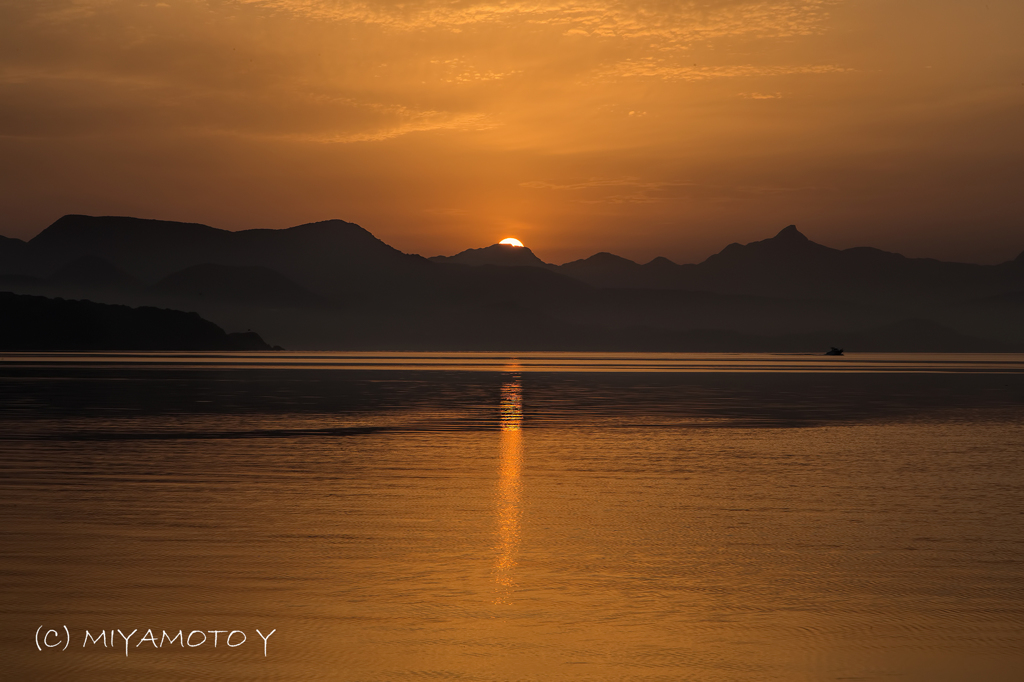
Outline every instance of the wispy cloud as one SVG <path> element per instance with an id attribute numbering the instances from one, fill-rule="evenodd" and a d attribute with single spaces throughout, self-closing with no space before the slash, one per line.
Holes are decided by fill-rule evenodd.
<path id="1" fill-rule="evenodd" d="M 687 2 L 656 6 L 640 2 L 567 0 L 560 1 L 462 2 L 433 1 L 409 3 L 364 2 L 341 0 L 233 0 L 238 3 L 319 20 L 374 24 L 401 31 L 421 31 L 427 29 L 458 31 L 481 25 L 516 24 L 527 26 L 555 26 L 568 34 L 598 37 L 618 37 L 669 41 L 658 48 L 683 41 L 742 36 L 796 36 L 821 32 L 828 15 L 827 9 L 839 0 L 777 0 L 773 2 Z"/>
<path id="2" fill-rule="evenodd" d="M 740 195 L 775 194 L 807 190 L 807 187 L 717 185 L 704 183 L 684 182 L 651 181 L 633 177 L 619 178 L 593 178 L 579 182 L 559 183 L 543 181 L 531 181 L 520 184 L 522 188 L 571 192 L 579 195 L 571 200 L 575 203 L 596 204 L 646 204 L 678 199 L 698 197 L 702 198 L 731 197 Z"/>
<path id="3" fill-rule="evenodd" d="M 78 22 L 95 16 L 105 10 L 124 4 L 121 0 L 38 0 L 32 3 L 26 3 L 26 7 L 31 5 L 34 14 L 33 23 L 66 24 Z"/>
<path id="4" fill-rule="evenodd" d="M 634 60 L 626 60 L 599 72 L 597 76 L 607 79 L 626 78 L 654 78 L 666 80 L 689 81 L 702 81 L 721 78 L 756 77 L 767 77 L 800 74 L 826 74 L 850 72 L 855 69 L 832 64 L 818 65 L 796 65 L 790 66 L 760 65 L 702 66 L 685 66 L 673 64 L 653 58 Z M 763 95 L 755 98 L 767 98 Z"/>
<path id="5" fill-rule="evenodd" d="M 697 81 L 727 77 L 839 72 L 847 69 L 835 64 L 806 64 L 794 66 L 738 65 L 707 64 L 689 67 L 687 56 L 699 49 L 706 57 L 709 44 L 726 40 L 786 40 L 823 33 L 829 29 L 829 8 L 842 0 L 708 0 L 656 5 L 632 0 L 468 0 L 456 3 L 445 0 L 405 3 L 348 0 L 228 0 L 236 4 L 271 14 L 285 14 L 313 21 L 375 28 L 387 35 L 414 38 L 436 68 L 445 72 L 439 80 L 449 83 L 478 83 L 505 79 L 511 75 L 557 64 L 556 70 L 573 80 L 647 77 L 676 81 Z M 457 60 L 436 58 L 450 49 L 462 51 Z M 597 51 L 580 61 L 581 49 Z M 494 52 L 495 39 L 504 49 Z M 530 45 L 544 47 L 540 50 L 525 48 Z"/>
<path id="6" fill-rule="evenodd" d="M 497 125 L 484 114 L 453 114 L 446 112 L 424 111 L 410 114 L 405 121 L 397 124 L 378 127 L 350 133 L 337 132 L 294 134 L 283 136 L 288 139 L 327 144 L 344 144 L 362 142 L 375 142 L 387 140 L 418 132 L 487 130 Z"/>
<path id="7" fill-rule="evenodd" d="M 694 183 L 647 181 L 637 178 L 628 177 L 611 179 L 605 178 L 592 178 L 584 181 L 568 183 L 555 183 L 543 181 L 532 181 L 521 183 L 521 188 L 575 192 L 584 195 L 573 199 L 578 203 L 651 203 L 684 196 L 700 186 Z"/>
<path id="8" fill-rule="evenodd" d="M 523 69 L 512 69 L 503 71 L 481 68 L 465 58 L 458 57 L 447 59 L 434 59 L 429 62 L 436 70 L 436 78 L 442 82 L 451 83 L 476 83 L 503 80 L 517 74 L 523 73 Z"/>

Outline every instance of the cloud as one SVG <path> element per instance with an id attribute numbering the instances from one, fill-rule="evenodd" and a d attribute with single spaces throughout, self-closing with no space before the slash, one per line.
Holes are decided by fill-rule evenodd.
<path id="1" fill-rule="evenodd" d="M 804 191 L 814 188 L 804 187 L 720 185 L 686 182 L 652 181 L 631 177 L 621 178 L 592 178 L 581 182 L 557 183 L 542 181 L 521 182 L 520 186 L 529 189 L 575 192 L 581 195 L 571 201 L 575 203 L 594 204 L 647 204 L 686 198 L 698 198 L 711 199 L 740 196 L 775 194 Z"/>
<path id="2" fill-rule="evenodd" d="M 121 0 L 41 0 L 34 3 L 34 21 L 38 23 L 61 24 L 72 24 L 93 17 L 105 10 L 113 8 L 122 3 Z"/>
<path id="3" fill-rule="evenodd" d="M 326 133 L 294 134 L 283 136 L 288 139 L 329 144 L 344 144 L 360 142 L 375 142 L 387 140 L 418 132 L 486 130 L 496 126 L 483 114 L 452 114 L 448 112 L 423 111 L 421 112 L 407 112 L 406 120 L 395 125 L 384 126 L 352 133 Z"/>
<path id="4" fill-rule="evenodd" d="M 431 75 L 438 80 L 448 83 L 474 83 L 503 80 L 512 76 L 523 73 L 523 69 L 513 69 L 502 71 L 497 71 L 490 69 L 483 69 L 463 58 L 457 57 L 449 59 L 436 59 L 429 62 L 436 67 L 436 73 Z"/>
<path id="5" fill-rule="evenodd" d="M 340 0 L 233 0 L 238 4 L 258 7 L 272 12 L 287 13 L 315 20 L 379 25 L 396 31 L 420 31 L 433 29 L 460 31 L 479 26 L 514 25 L 525 27 L 554 26 L 567 35 L 640 39 L 656 38 L 669 43 L 737 36 L 763 36 L 784 37 L 821 33 L 828 16 L 827 8 L 839 0 L 778 0 L 774 2 L 688 2 L 657 5 L 619 0 L 588 1 L 584 0 L 497 2 L 486 0 L 478 2 L 450 2 L 439 0 L 410 3 L 364 2 Z"/>
<path id="6" fill-rule="evenodd" d="M 855 69 L 836 65 L 805 65 L 783 66 L 772 65 L 684 66 L 672 64 L 658 59 L 649 58 L 637 60 L 627 60 L 599 72 L 596 77 L 607 79 L 632 78 L 652 78 L 681 81 L 702 81 L 720 78 L 755 77 L 767 77 L 800 74 L 826 74 L 851 72 Z M 750 95 L 758 99 L 773 97 Z"/>
<path id="7" fill-rule="evenodd" d="M 233 91 L 152 77 L 83 69 L 50 70 L 12 67 L 0 69 L 0 95 L 7 104 L 0 111 L 0 136 L 65 137 L 129 133 L 144 131 L 212 133 L 322 143 L 341 143 L 382 141 L 417 132 L 436 131 L 478 131 L 496 127 L 496 122 L 486 113 L 449 110 L 361 98 L 327 88 L 296 87 L 285 84 L 269 85 L 258 91 Z"/>
<path id="8" fill-rule="evenodd" d="M 543 181 L 532 181 L 521 183 L 521 187 L 531 189 L 578 192 L 585 195 L 573 200 L 578 203 L 651 203 L 685 196 L 701 186 L 693 183 L 647 181 L 630 177 L 612 179 L 592 178 L 585 181 L 570 183 L 555 183 Z"/>
<path id="9" fill-rule="evenodd" d="M 0 24 L 7 23 L 8 45 L 0 48 L 0 94 L 8 103 L 0 119 L 3 134 L 67 134 L 124 129 L 200 130 L 337 143 L 382 140 L 429 130 L 474 131 L 500 128 L 510 147 L 542 141 L 555 147 L 586 128 L 578 124 L 561 133 L 562 121 L 581 121 L 610 101 L 623 102 L 631 120 L 674 106 L 670 93 L 651 91 L 651 101 L 633 99 L 629 81 L 659 79 L 667 82 L 844 71 L 837 65 L 774 66 L 713 64 L 722 58 L 704 43 L 721 39 L 784 39 L 826 31 L 831 0 L 710 0 L 659 4 L 632 0 L 427 0 L 420 2 L 325 0 L 182 0 L 171 5 L 148 0 L 41 0 L 0 9 Z M 611 140 L 614 134 L 592 124 L 594 140 Z M 703 50 L 701 67 L 687 66 L 693 50 Z M 789 61 L 806 64 L 808 59 L 790 54 Z M 772 92 L 771 86 L 751 85 L 750 89 Z"/>

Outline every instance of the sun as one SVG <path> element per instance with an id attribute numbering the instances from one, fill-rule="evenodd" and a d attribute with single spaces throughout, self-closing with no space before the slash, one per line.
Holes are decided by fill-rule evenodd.
<path id="1" fill-rule="evenodd" d="M 523 247 L 524 245 L 520 240 L 510 237 L 500 241 L 499 244 L 508 245 L 516 247 Z"/>

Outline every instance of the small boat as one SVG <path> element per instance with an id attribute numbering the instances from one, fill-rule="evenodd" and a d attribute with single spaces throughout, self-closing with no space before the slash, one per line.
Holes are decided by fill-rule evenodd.
<path id="1" fill-rule="evenodd" d="M 842 348 L 831 347 L 831 350 L 825 353 L 826 356 L 841 356 L 845 353 Z"/>

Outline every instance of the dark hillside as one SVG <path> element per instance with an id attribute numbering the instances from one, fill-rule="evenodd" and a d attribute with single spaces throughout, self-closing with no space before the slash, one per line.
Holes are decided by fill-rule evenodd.
<path id="1" fill-rule="evenodd" d="M 148 307 L 135 308 L 76 300 L 53 299 L 0 292 L 0 349 L 41 351 L 66 350 L 133 350 L 197 351 L 204 350 L 272 350 L 256 333 L 227 334 L 218 326 L 194 313 Z"/>

